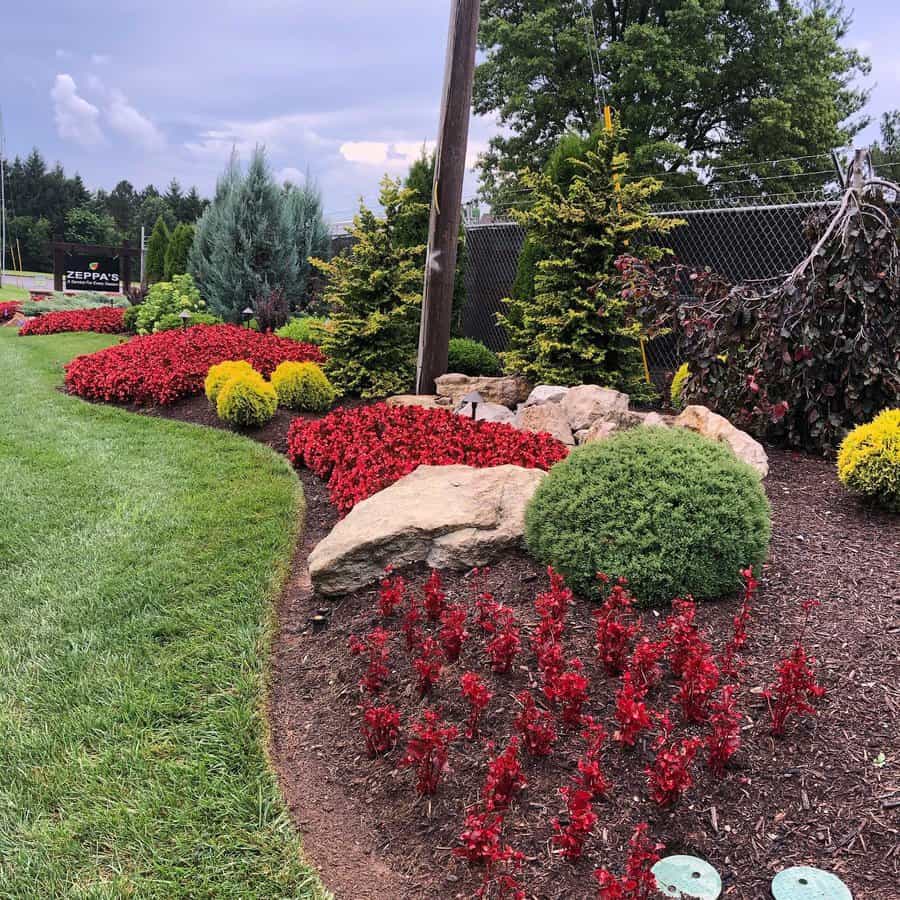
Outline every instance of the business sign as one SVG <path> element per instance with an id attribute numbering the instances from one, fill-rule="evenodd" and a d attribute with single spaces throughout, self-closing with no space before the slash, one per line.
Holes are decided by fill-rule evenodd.
<path id="1" fill-rule="evenodd" d="M 99 256 L 91 256 L 68 254 L 66 258 L 65 283 L 66 290 L 109 292 L 120 292 L 120 272 L 119 257 Z"/>

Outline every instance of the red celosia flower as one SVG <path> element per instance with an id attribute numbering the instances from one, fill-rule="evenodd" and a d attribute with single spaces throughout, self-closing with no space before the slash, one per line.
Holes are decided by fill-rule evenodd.
<path id="1" fill-rule="evenodd" d="M 728 762 L 740 747 L 740 728 L 741 716 L 738 710 L 735 695 L 737 689 L 735 685 L 727 685 L 722 688 L 719 698 L 713 701 L 710 707 L 711 711 L 710 722 L 712 730 L 706 740 L 706 747 L 708 751 L 707 765 L 717 777 L 722 777 Z"/>
<path id="2" fill-rule="evenodd" d="M 198 325 L 185 329 L 178 329 L 134 338 L 124 343 L 72 360 L 66 367 L 66 387 L 69 392 L 90 400 L 165 405 L 201 391 L 210 366 L 224 361 L 245 360 L 266 377 L 283 361 L 304 361 L 323 362 L 324 358 L 317 347 L 231 325 Z"/>
<path id="3" fill-rule="evenodd" d="M 467 725 L 466 736 L 467 740 L 473 740 L 477 733 L 480 716 L 489 703 L 493 695 L 476 672 L 466 672 L 461 677 L 460 681 L 462 693 L 470 705 L 470 712 Z"/>
<path id="4" fill-rule="evenodd" d="M 658 894 L 657 882 L 651 868 L 660 860 L 659 851 L 664 849 L 663 845 L 656 844 L 648 837 L 648 827 L 645 822 L 637 826 L 629 844 L 630 849 L 625 874 L 620 877 L 613 876 L 607 869 L 597 869 L 594 874 L 599 886 L 598 900 L 650 900 Z"/>
<path id="5" fill-rule="evenodd" d="M 548 469 L 567 455 L 568 448 L 547 434 L 521 431 L 510 425 L 472 420 L 444 410 L 415 407 L 391 407 L 381 403 L 353 408 L 339 408 L 319 420 L 295 419 L 288 436 L 288 455 L 295 465 L 304 464 L 319 476 L 328 480 L 331 500 L 343 515 L 359 501 L 383 489 L 422 465 L 460 464 L 482 468 L 510 464 L 531 468 Z"/>
<path id="6" fill-rule="evenodd" d="M 26 321 L 19 330 L 19 336 L 34 335 L 46 335 L 67 332 L 92 332 L 110 334 L 125 333 L 124 317 L 125 309 L 116 307 L 97 307 L 99 308 L 52 312 Z"/>
<path id="7" fill-rule="evenodd" d="M 527 782 L 522 770 L 518 754 L 518 738 L 513 735 L 504 751 L 489 762 L 488 771 L 482 796 L 487 811 L 502 811 L 507 809 L 515 793 L 523 788 Z"/>
<path id="8" fill-rule="evenodd" d="M 446 594 L 442 589 L 442 585 L 440 575 L 438 571 L 432 570 L 431 574 L 423 589 L 424 597 L 423 605 L 428 618 L 433 621 L 438 621 L 446 603 Z"/>
<path id="9" fill-rule="evenodd" d="M 399 765 L 406 767 L 415 767 L 417 772 L 416 790 L 421 795 L 433 795 L 436 791 L 441 778 L 448 768 L 447 763 L 450 744 L 458 737 L 458 728 L 443 722 L 436 711 L 428 709 L 424 711 L 422 720 L 412 725 L 413 736 L 408 739 L 406 752 Z"/>
<path id="10" fill-rule="evenodd" d="M 465 628 L 467 616 L 467 609 L 461 605 L 446 605 L 440 615 L 441 625 L 439 637 L 448 662 L 455 662 L 459 659 L 463 643 L 469 638 L 469 633 Z"/>
<path id="11" fill-rule="evenodd" d="M 633 599 L 623 585 L 620 583 L 613 586 L 601 608 L 594 613 L 596 624 L 596 643 L 599 660 L 609 674 L 618 675 L 624 671 L 631 641 L 640 630 L 640 622 L 627 622 L 631 611 Z"/>
<path id="12" fill-rule="evenodd" d="M 554 845 L 562 848 L 564 856 L 571 860 L 579 858 L 583 852 L 584 845 L 597 821 L 597 817 L 592 808 L 592 794 L 587 790 L 571 787 L 564 787 L 559 790 L 566 802 L 568 822 L 564 827 L 559 818 L 554 818 L 552 824 L 555 832 L 552 839 Z"/>
<path id="13" fill-rule="evenodd" d="M 390 636 L 388 632 L 379 627 L 374 629 L 363 641 L 354 635 L 349 639 L 348 646 L 352 655 L 356 656 L 366 654 L 368 658 L 368 665 L 366 673 L 360 682 L 360 686 L 369 693 L 374 694 L 379 693 L 390 672 L 387 664 L 390 653 L 388 643 Z"/>
<path id="14" fill-rule="evenodd" d="M 537 708 L 535 701 L 530 692 L 524 691 L 517 695 L 517 699 L 523 708 L 516 718 L 514 723 L 516 728 L 522 736 L 526 748 L 532 756 L 547 756 L 551 753 L 557 738 L 557 734 L 553 725 L 553 716 L 548 712 Z"/>
<path id="15" fill-rule="evenodd" d="M 362 729 L 368 755 L 373 759 L 379 754 L 387 752 L 395 746 L 399 734 L 400 716 L 397 708 L 389 704 L 384 706 L 369 706 L 364 709 L 364 719 Z"/>
<path id="16" fill-rule="evenodd" d="M 392 576 L 392 567 L 388 567 L 385 574 L 385 578 L 380 581 L 378 601 L 380 614 L 385 618 L 391 618 L 395 611 L 403 602 L 406 588 L 406 583 L 402 576 Z"/>
<path id="17" fill-rule="evenodd" d="M 418 676 L 417 688 L 421 697 L 429 694 L 438 681 L 442 672 L 442 665 L 444 658 L 444 654 L 440 644 L 431 637 L 425 637 L 421 644 L 419 657 L 413 663 Z"/>
<path id="18" fill-rule="evenodd" d="M 637 738 L 641 733 L 649 728 L 651 721 L 647 705 L 643 702 L 647 692 L 647 688 L 643 686 L 637 686 L 634 682 L 630 672 L 626 672 L 622 679 L 622 684 L 616 696 L 616 717 L 619 727 L 614 736 L 616 740 L 627 746 L 634 746 Z"/>

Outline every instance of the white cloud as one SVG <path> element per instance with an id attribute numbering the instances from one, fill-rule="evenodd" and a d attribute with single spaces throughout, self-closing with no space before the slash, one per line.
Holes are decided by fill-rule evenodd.
<path id="1" fill-rule="evenodd" d="M 405 141 L 388 142 L 380 141 L 351 141 L 341 144 L 340 152 L 344 159 L 353 163 L 379 168 L 383 170 L 402 172 L 406 170 L 422 155 L 423 147 L 428 155 L 435 151 L 436 141 L 413 142 Z M 477 156 L 487 148 L 484 142 L 470 141 L 468 146 L 466 162 L 468 168 L 473 167 L 477 161 Z"/>
<path id="2" fill-rule="evenodd" d="M 57 75 L 50 93 L 54 106 L 54 115 L 58 134 L 65 139 L 70 139 L 84 146 L 95 146 L 103 142 L 104 136 L 99 124 L 100 110 L 78 94 L 76 83 L 70 75 L 62 73 Z"/>
<path id="3" fill-rule="evenodd" d="M 108 64 L 111 60 L 111 56 L 104 54 L 98 54 L 96 53 L 91 55 L 91 62 L 95 65 L 104 65 Z"/>
<path id="4" fill-rule="evenodd" d="M 165 145 L 165 138 L 160 130 L 145 116 L 129 103 L 127 98 L 121 91 L 113 90 L 110 94 L 110 100 L 105 110 L 110 127 L 122 134 L 134 143 L 148 151 L 160 151 Z"/>

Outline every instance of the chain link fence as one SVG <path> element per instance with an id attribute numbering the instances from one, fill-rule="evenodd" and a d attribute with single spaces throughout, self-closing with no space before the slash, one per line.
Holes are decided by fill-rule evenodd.
<path id="1" fill-rule="evenodd" d="M 835 206 L 836 202 L 820 193 L 803 196 L 791 195 L 790 202 L 777 202 L 780 198 L 736 198 L 726 201 L 705 201 L 656 207 L 655 213 L 684 222 L 667 235 L 662 245 L 671 250 L 673 259 L 691 268 L 708 268 L 733 282 L 776 279 L 793 269 L 809 252 L 809 244 L 804 234 L 804 226 L 811 215 Z M 507 337 L 495 319 L 515 281 L 519 257 L 525 237 L 522 227 L 511 221 L 466 223 L 468 262 L 466 273 L 467 298 L 463 313 L 463 331 L 466 336 L 479 340 L 495 351 L 506 349 Z M 662 390 L 680 363 L 677 335 L 669 334 L 654 339 L 646 344 L 647 361 L 652 380 Z"/>

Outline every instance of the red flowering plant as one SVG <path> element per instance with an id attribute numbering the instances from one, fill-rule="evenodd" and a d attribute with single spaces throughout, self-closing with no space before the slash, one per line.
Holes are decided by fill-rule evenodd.
<path id="1" fill-rule="evenodd" d="M 812 611 L 820 605 L 818 600 L 806 600 L 801 605 L 804 615 L 803 625 L 790 654 L 777 665 L 777 680 L 763 694 L 769 704 L 772 734 L 779 736 L 784 734 L 787 721 L 793 715 L 816 715 L 816 710 L 811 701 L 825 696 L 826 690 L 817 683 L 814 670 L 815 660 L 810 658 L 804 644 L 805 635 L 808 628 Z"/>
<path id="2" fill-rule="evenodd" d="M 630 621 L 633 599 L 626 588 L 627 581 L 621 580 L 611 588 L 607 597 L 601 608 L 594 613 L 596 625 L 596 644 L 599 660 L 609 675 L 620 675 L 625 669 L 631 642 L 640 631 L 641 627 L 640 621 Z M 601 584 L 606 582 L 601 577 Z"/>
<path id="3" fill-rule="evenodd" d="M 424 639 L 424 635 L 421 625 L 423 619 L 421 607 L 416 597 L 410 592 L 407 596 L 407 608 L 401 624 L 401 631 L 404 636 L 407 651 L 412 651 L 420 645 Z"/>
<path id="4" fill-rule="evenodd" d="M 482 799 L 487 810 L 493 812 L 506 810 L 512 801 L 514 794 L 526 786 L 527 782 L 523 772 L 519 758 L 519 738 L 513 735 L 504 751 L 490 760 L 484 787 L 482 793 Z"/>
<path id="5" fill-rule="evenodd" d="M 324 362 L 324 358 L 318 347 L 232 325 L 198 325 L 185 329 L 177 329 L 133 338 L 124 343 L 90 354 L 77 357 L 66 366 L 65 382 L 68 391 L 89 400 L 112 402 L 129 402 L 144 405 L 168 405 L 184 397 L 200 393 L 210 366 L 225 361 L 245 360 L 264 376 L 269 376 L 280 363 L 286 361 Z"/>
<path id="6" fill-rule="evenodd" d="M 552 714 L 545 710 L 538 709 L 533 696 L 529 691 L 522 691 L 516 698 L 522 707 L 514 722 L 515 728 L 522 736 L 525 747 L 532 756 L 540 757 L 550 755 L 557 738 L 557 734 L 554 727 Z"/>
<path id="7" fill-rule="evenodd" d="M 565 621 L 569 607 L 573 600 L 573 593 L 565 584 L 564 578 L 551 567 L 548 567 L 547 572 L 550 582 L 550 591 L 539 593 L 535 600 L 535 608 L 541 620 L 550 620 L 561 623 Z"/>
<path id="8" fill-rule="evenodd" d="M 718 686 L 720 677 L 719 670 L 713 658 L 710 645 L 698 636 L 689 647 L 681 667 L 680 687 L 674 699 L 681 705 L 686 721 L 696 723 L 707 721 L 709 713 L 709 703 L 712 695 Z"/>
<path id="9" fill-rule="evenodd" d="M 531 468 L 548 469 L 567 455 L 569 448 L 547 434 L 522 431 L 510 425 L 469 419 L 444 410 L 415 407 L 392 407 L 379 403 L 374 405 L 337 409 L 319 420 L 295 419 L 288 434 L 288 456 L 295 465 L 305 465 L 321 478 L 328 479 L 330 498 L 341 514 L 345 514 L 359 501 L 383 489 L 422 465 L 443 465 L 460 464 L 482 468 L 510 464 Z"/>
<path id="10" fill-rule="evenodd" d="M 388 619 L 393 616 L 395 611 L 403 602 L 406 590 L 406 582 L 402 576 L 393 576 L 392 567 L 388 566 L 385 572 L 385 578 L 381 580 L 379 587 L 378 603 L 381 616 Z"/>
<path id="11" fill-rule="evenodd" d="M 700 738 L 687 738 L 673 742 L 672 735 L 673 724 L 667 712 L 656 718 L 662 732 L 653 744 L 656 754 L 653 764 L 645 769 L 647 775 L 651 798 L 660 806 L 667 807 L 676 802 L 693 784 L 690 768 L 703 742 Z"/>
<path id="12" fill-rule="evenodd" d="M 446 605 L 440 615 L 441 627 L 439 633 L 439 638 L 445 654 L 447 661 L 453 663 L 458 661 L 461 653 L 464 642 L 468 639 L 470 633 L 466 630 L 467 610 L 463 605 Z"/>
<path id="13" fill-rule="evenodd" d="M 561 709 L 560 715 L 563 723 L 573 728 L 579 727 L 582 723 L 582 709 L 588 698 L 589 681 L 583 673 L 583 665 L 580 659 L 576 657 L 569 661 L 566 669 L 546 682 L 544 689 L 545 696 L 552 702 L 558 705 Z"/>
<path id="14" fill-rule="evenodd" d="M 520 633 L 515 621 L 514 613 L 509 607 L 500 606 L 496 612 L 493 624 L 494 630 L 494 637 L 486 644 L 485 649 L 491 661 L 492 671 L 499 674 L 504 674 L 510 671 L 515 658 L 521 649 Z"/>
<path id="15" fill-rule="evenodd" d="M 448 770 L 449 745 L 458 737 L 458 729 L 454 725 L 445 723 L 436 710 L 426 709 L 423 713 L 423 718 L 411 726 L 412 735 L 408 740 L 405 754 L 399 763 L 403 767 L 415 767 L 417 775 L 416 791 L 421 795 L 432 795 L 436 793 L 440 780 Z"/>
<path id="16" fill-rule="evenodd" d="M 490 871 L 496 864 L 510 862 L 521 862 L 523 855 L 502 842 L 503 816 L 489 811 L 478 813 L 467 814 L 463 831 L 459 837 L 460 846 L 454 849 L 454 855 L 467 861 L 472 864 L 484 866 Z"/>
<path id="17" fill-rule="evenodd" d="M 18 301 L 7 301 L 5 302 L 0 302 L 0 321 L 5 321 L 12 318 L 15 315 L 21 310 L 21 303 Z"/>
<path id="18" fill-rule="evenodd" d="M 730 684 L 724 686 L 710 707 L 711 713 L 710 717 L 711 733 L 706 737 L 707 767 L 719 778 L 723 777 L 728 763 L 740 747 L 740 728 L 741 716 L 737 706 L 736 694 L 737 686 Z"/>
<path id="19" fill-rule="evenodd" d="M 735 679 L 739 678 L 742 662 L 740 654 L 748 639 L 747 629 L 752 611 L 752 602 L 758 590 L 759 582 L 754 576 L 752 568 L 748 568 L 740 571 L 744 584 L 744 589 L 741 607 L 733 620 L 733 635 L 719 656 L 719 668 L 724 678 Z"/>
<path id="20" fill-rule="evenodd" d="M 635 646 L 628 661 L 626 670 L 630 673 L 635 684 L 640 687 L 644 687 L 650 690 L 658 685 L 662 681 L 663 671 L 660 662 L 665 658 L 668 648 L 668 640 L 651 641 L 648 637 L 642 637 Z"/>
<path id="21" fill-rule="evenodd" d="M 669 646 L 668 651 L 669 665 L 676 678 L 681 676 L 687 657 L 699 635 L 699 629 L 695 621 L 696 615 L 696 603 L 691 599 L 676 598 L 672 602 L 673 611 L 662 624 L 663 630 L 667 633 Z"/>
<path id="22" fill-rule="evenodd" d="M 460 679 L 461 691 L 464 698 L 468 701 L 470 709 L 465 735 L 468 740 L 473 740 L 477 734 L 480 717 L 492 698 L 493 694 L 477 673 L 469 671 L 463 674 Z"/>
<path id="23" fill-rule="evenodd" d="M 375 628 L 364 640 L 352 635 L 348 642 L 348 648 L 353 656 L 367 656 L 368 663 L 366 673 L 360 681 L 360 686 L 370 694 L 376 694 L 381 691 L 384 683 L 391 673 L 388 664 L 390 656 L 390 649 L 388 645 L 390 634 L 382 628 Z"/>
<path id="24" fill-rule="evenodd" d="M 610 784 L 602 769 L 602 748 L 608 736 L 606 731 L 602 724 L 596 721 L 590 716 L 585 716 L 582 723 L 584 728 L 581 736 L 586 742 L 586 750 L 576 763 L 579 774 L 578 783 L 596 799 L 604 797 L 610 789 Z"/>
<path id="25" fill-rule="evenodd" d="M 446 604 L 446 594 L 443 590 L 440 575 L 437 570 L 432 570 L 430 576 L 423 589 L 424 598 L 423 603 L 424 609 L 429 619 L 433 621 L 438 621 Z"/>
<path id="26" fill-rule="evenodd" d="M 590 791 L 577 787 L 564 787 L 559 790 L 566 802 L 567 814 L 567 822 L 564 826 L 559 817 L 552 820 L 554 832 L 552 839 L 554 845 L 561 848 L 565 857 L 571 861 L 581 857 L 585 843 L 597 821 L 597 817 L 592 808 L 592 795 Z"/>
<path id="27" fill-rule="evenodd" d="M 444 653 L 440 644 L 431 637 L 425 637 L 419 648 L 419 655 L 414 661 L 414 667 L 418 675 L 417 688 L 420 698 L 430 694 L 433 688 L 439 681 L 443 668 Z"/>
<path id="28" fill-rule="evenodd" d="M 36 335 L 45 335 L 69 332 L 90 332 L 110 334 L 125 333 L 124 315 L 125 309 L 116 307 L 99 307 L 96 308 L 52 312 L 27 320 L 19 330 L 19 336 Z"/>
<path id="29" fill-rule="evenodd" d="M 617 877 L 604 868 L 596 870 L 594 875 L 599 887 L 598 900 L 651 900 L 658 892 L 657 882 L 651 868 L 660 860 L 659 851 L 664 849 L 663 845 L 656 844 L 649 838 L 649 828 L 645 822 L 636 827 L 629 844 L 629 854 L 624 875 Z"/>
<path id="30" fill-rule="evenodd" d="M 614 734 L 614 739 L 626 746 L 633 747 L 638 737 L 651 726 L 650 712 L 644 700 L 647 693 L 647 686 L 639 686 L 634 682 L 631 672 L 626 672 L 622 679 L 620 688 L 616 695 L 616 718 L 619 728 Z"/>
<path id="31" fill-rule="evenodd" d="M 378 706 L 370 705 L 364 708 L 363 723 L 362 730 L 368 755 L 372 759 L 392 749 L 395 745 L 399 736 L 400 714 L 394 705 L 389 704 L 384 706 Z"/>

